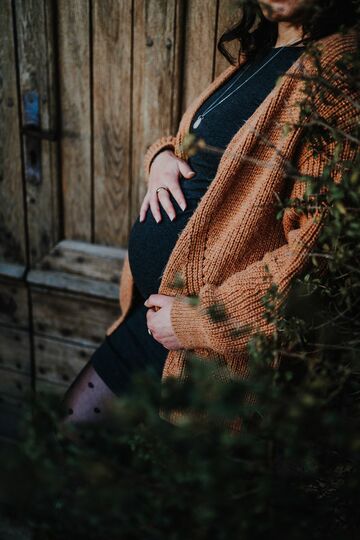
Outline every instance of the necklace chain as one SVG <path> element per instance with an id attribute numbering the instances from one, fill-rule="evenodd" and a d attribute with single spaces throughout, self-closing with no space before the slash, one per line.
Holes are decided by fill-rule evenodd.
<path id="1" fill-rule="evenodd" d="M 193 128 L 196 129 L 200 124 L 204 117 L 215 108 L 227 99 L 234 93 L 251 79 L 272 60 L 287 46 L 291 45 L 299 41 L 298 38 L 297 40 L 289 42 L 280 47 L 278 51 L 277 51 L 262 65 L 251 75 L 231 92 L 229 93 L 222 99 L 221 98 L 231 89 L 233 85 L 241 79 L 247 70 L 249 68 L 250 64 L 247 65 L 244 70 L 241 71 L 240 76 L 233 81 L 224 91 L 204 112 L 199 115 L 193 125 Z"/>

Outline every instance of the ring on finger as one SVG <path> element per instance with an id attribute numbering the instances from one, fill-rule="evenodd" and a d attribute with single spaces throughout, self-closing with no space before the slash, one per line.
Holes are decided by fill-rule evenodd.
<path id="1" fill-rule="evenodd" d="M 159 190 L 164 189 L 168 191 L 170 194 L 170 191 L 168 187 L 164 186 L 160 186 L 156 189 L 156 193 L 160 192 L 159 191 Z"/>

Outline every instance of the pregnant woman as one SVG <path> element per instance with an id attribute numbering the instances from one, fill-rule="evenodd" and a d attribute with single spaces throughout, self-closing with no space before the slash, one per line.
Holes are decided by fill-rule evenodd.
<path id="1" fill-rule="evenodd" d="M 187 351 L 222 359 L 230 376 L 246 376 L 247 360 L 247 343 L 256 329 L 271 334 L 272 326 L 264 317 L 261 299 L 270 284 L 267 280 L 269 270 L 274 282 L 285 292 L 293 276 L 303 270 L 322 223 L 286 210 L 283 220 L 278 220 L 274 196 L 302 196 L 304 185 L 285 175 L 284 161 L 294 163 L 302 174 L 320 175 L 325 162 L 323 156 L 313 157 L 303 141 L 301 127 L 284 134 L 284 125 L 297 118 L 301 84 L 296 74 L 302 73 L 306 66 L 305 43 L 314 41 L 324 45 L 324 61 L 333 71 L 336 58 L 354 46 L 354 36 L 351 30 L 344 36 L 338 31 L 341 24 L 350 27 L 357 20 L 351 0 L 338 1 L 268 0 L 244 3 L 242 21 L 221 37 L 218 47 L 231 63 L 190 106 L 183 116 L 176 136 L 165 136 L 154 142 L 145 154 L 145 166 L 148 189 L 137 219 L 132 228 L 120 283 L 120 316 L 106 332 L 106 338 L 73 382 L 64 397 L 65 413 L 64 422 L 96 422 L 104 418 L 108 405 L 118 396 L 130 391 L 134 373 L 144 371 L 160 382 L 166 376 L 186 377 Z M 337 111 L 346 128 L 353 113 L 347 101 L 339 99 Z M 209 317 L 208 308 L 219 303 L 225 308 L 228 318 L 219 322 Z M 222 44 L 237 39 L 240 44 L 240 53 L 235 61 Z M 189 132 L 193 138 L 192 153 L 184 142 Z M 189 303 L 187 298 L 198 295 L 199 304 Z M 176 423 L 176 412 L 166 419 Z M 351 156 L 349 148 L 345 147 L 344 157 Z M 333 107 L 322 114 L 332 116 Z"/>

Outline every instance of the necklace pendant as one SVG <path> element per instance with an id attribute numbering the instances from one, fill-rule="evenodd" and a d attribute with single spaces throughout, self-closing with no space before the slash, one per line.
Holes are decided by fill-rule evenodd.
<path id="1" fill-rule="evenodd" d="M 200 124 L 202 120 L 202 116 L 200 115 L 197 119 L 193 125 L 193 128 L 196 129 Z"/>

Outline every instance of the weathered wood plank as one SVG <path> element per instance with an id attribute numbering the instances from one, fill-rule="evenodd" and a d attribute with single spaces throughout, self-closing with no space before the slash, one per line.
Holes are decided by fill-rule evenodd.
<path id="1" fill-rule="evenodd" d="M 182 115 L 183 85 L 183 67 L 184 55 L 185 33 L 185 23 L 186 3 L 182 0 L 176 0 L 175 5 L 173 33 L 174 33 L 173 54 L 173 74 L 172 78 L 173 82 L 172 88 L 171 123 L 169 133 L 176 135 Z"/>
<path id="2" fill-rule="evenodd" d="M 54 383 L 43 379 L 38 379 L 36 382 L 36 395 L 40 397 L 40 398 L 45 395 L 51 395 L 58 396 L 60 402 L 66 391 L 69 385 L 65 384 Z"/>
<path id="3" fill-rule="evenodd" d="M 215 38 L 216 28 L 217 1 L 209 2 L 206 0 L 198 0 L 195 2 L 187 2 L 187 8 L 185 25 L 186 27 L 186 36 L 184 48 L 184 72 L 183 95 L 182 109 L 183 111 L 214 78 L 214 59 L 216 48 Z"/>
<path id="4" fill-rule="evenodd" d="M 20 89 L 22 98 L 22 126 L 30 124 L 30 115 L 26 111 L 31 109 L 31 122 L 40 129 L 44 131 L 56 131 L 56 113 L 53 40 L 52 29 L 52 4 L 44 0 L 29 0 L 25 2 L 15 1 L 18 42 Z M 59 230 L 58 183 L 57 176 L 58 172 L 56 142 L 35 138 L 29 135 L 24 135 L 23 140 L 28 232 L 30 248 L 30 260 L 32 264 L 40 259 L 55 244 L 59 237 Z M 25 103 L 29 103 L 29 108 L 25 107 Z M 33 173 L 37 170 L 39 175 Z"/>
<path id="5" fill-rule="evenodd" d="M 17 394 L 17 396 L 9 394 L 2 394 L 0 391 L 0 414 L 20 414 L 26 407 L 25 402 Z M 0 376 L 2 373 L 0 369 Z M 0 384 L 1 386 L 1 381 Z"/>
<path id="6" fill-rule="evenodd" d="M 126 253 L 125 249 L 105 246 L 101 246 L 80 242 L 63 240 L 38 264 L 36 269 L 30 271 L 27 276 L 27 282 L 33 285 L 38 285 L 54 289 L 73 292 L 99 298 L 117 301 L 119 292 L 118 288 L 119 280 Z"/>
<path id="7" fill-rule="evenodd" d="M 57 245 L 41 262 L 37 267 L 42 270 L 51 270 L 76 275 L 82 276 L 93 279 L 118 284 L 121 271 L 126 254 L 126 250 L 122 248 L 117 248 L 67 240 L 64 240 Z"/>
<path id="8" fill-rule="evenodd" d="M 89 40 L 90 36 L 89 13 L 89 2 L 85 0 L 58 0 L 59 69 L 60 73 L 59 88 L 62 107 L 61 114 L 63 128 L 61 146 L 62 164 L 62 183 L 64 207 L 64 231 L 67 238 L 91 241 L 92 237 L 91 201 L 92 197 L 91 164 L 91 110 L 90 57 Z"/>
<path id="9" fill-rule="evenodd" d="M 31 380 L 30 376 L 14 371 L 4 369 L 0 369 L 0 395 L 5 402 L 6 397 L 11 397 L 24 400 L 30 396 L 31 390 Z"/>
<path id="10" fill-rule="evenodd" d="M 10 441 L 16 444 L 16 439 L 18 439 L 19 433 L 19 422 L 26 407 L 25 403 L 22 401 L 8 396 L 0 395 L 0 439 L 3 444 L 4 440 L 8 443 Z M 7 537 L 4 533 L 5 530 L 0 517 L 0 538 L 3 540 L 19 540 L 23 537 L 11 536 Z M 27 539 L 30 540 L 30 535 Z"/>
<path id="11" fill-rule="evenodd" d="M 9 262 L 26 263 L 26 255 L 23 190 L 21 167 L 21 145 L 18 126 L 19 106 L 17 97 L 15 52 L 11 0 L 2 0 L 1 5 L 0 28 L 0 258 Z"/>
<path id="12" fill-rule="evenodd" d="M 3 278 L 8 279 L 6 278 L 21 280 L 25 277 L 26 267 L 23 265 L 7 263 L 8 262 L 0 262 L 0 279 Z"/>
<path id="13" fill-rule="evenodd" d="M 236 24 L 240 21 L 241 15 L 241 6 L 238 0 L 219 0 L 219 6 L 217 30 L 217 41 L 226 30 Z M 215 63 L 215 76 L 219 75 L 221 72 L 229 66 L 228 62 L 216 48 Z M 237 41 L 226 45 L 228 49 L 234 57 L 237 57 L 239 48 L 239 42 Z"/>
<path id="14" fill-rule="evenodd" d="M 30 285 L 38 285 L 57 290 L 73 292 L 80 294 L 86 294 L 95 298 L 105 299 L 117 301 L 118 295 L 118 284 L 76 276 L 63 272 L 58 272 L 35 270 L 33 270 L 28 273 L 27 280 Z"/>
<path id="15" fill-rule="evenodd" d="M 93 93 L 94 125 L 94 241 L 108 245 L 126 245 L 129 229 L 129 209 L 130 187 L 129 165 L 131 137 L 130 133 L 131 73 L 131 42 L 132 38 L 131 17 L 132 0 L 101 0 L 93 3 L 93 65 L 94 89 Z"/>
<path id="16" fill-rule="evenodd" d="M 79 295 L 62 293 L 52 290 L 32 286 L 31 293 L 33 309 L 33 321 L 35 333 L 42 335 L 60 338 L 69 340 L 80 345 L 96 345 L 101 343 L 105 337 L 105 332 L 107 328 L 115 318 L 119 316 L 119 309 L 118 302 L 104 301 Z"/>
<path id="17" fill-rule="evenodd" d="M 146 189 L 143 179 L 143 156 L 150 144 L 160 136 L 176 132 L 179 116 L 178 92 L 179 92 L 181 30 L 179 26 L 183 7 L 174 0 L 135 0 L 134 22 L 135 20 L 134 34 L 136 38 L 134 42 L 134 82 L 132 107 L 133 115 L 132 135 L 133 139 L 132 160 L 132 177 L 131 210 L 132 222 L 137 217 Z"/>
<path id="18" fill-rule="evenodd" d="M 24 282 L 15 280 L 7 279 L 1 276 L 0 283 L 0 323 L 5 325 L 16 326 L 17 328 L 28 329 L 29 327 L 29 319 L 28 296 L 27 290 Z"/>
<path id="19" fill-rule="evenodd" d="M 20 373 L 30 375 L 31 370 L 30 347 L 30 337 L 28 332 L 14 328 L 0 327 L 0 368 L 19 372 Z"/>
<path id="20" fill-rule="evenodd" d="M 95 346 L 78 345 L 68 341 L 61 341 L 39 336 L 35 336 L 35 358 L 37 385 L 39 381 L 45 381 L 57 384 L 68 386 L 84 366 L 89 359 L 92 353 L 96 348 Z"/>
<path id="21" fill-rule="evenodd" d="M 97 258 L 118 259 L 123 257 L 126 252 L 126 248 L 121 248 L 101 245 L 97 244 L 84 242 L 71 240 L 63 240 L 56 246 L 65 252 L 70 251 L 74 251 L 85 254 L 93 256 Z"/>
<path id="22" fill-rule="evenodd" d="M 28 301 L 28 295 L 24 282 L 1 276 L 0 287 L 0 322 L 7 326 L 0 326 L 0 437 L 17 437 L 18 419 L 22 414 L 26 404 L 25 397 L 28 397 L 31 389 L 31 364 Z"/>

